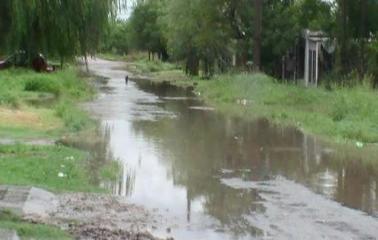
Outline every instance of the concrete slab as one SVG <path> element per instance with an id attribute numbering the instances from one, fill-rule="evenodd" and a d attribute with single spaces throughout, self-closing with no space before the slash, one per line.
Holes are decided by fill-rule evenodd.
<path id="1" fill-rule="evenodd" d="M 49 214 L 56 212 L 59 203 L 57 197 L 53 194 L 47 191 L 38 188 L 32 187 L 12 186 L 4 185 L 0 185 L 0 210 L 9 210 L 13 213 L 19 216 L 27 216 L 48 217 Z"/>
<path id="2" fill-rule="evenodd" d="M 0 239 L 3 240 L 20 240 L 19 236 L 17 235 L 16 231 L 12 230 L 2 229 L 0 229 Z"/>

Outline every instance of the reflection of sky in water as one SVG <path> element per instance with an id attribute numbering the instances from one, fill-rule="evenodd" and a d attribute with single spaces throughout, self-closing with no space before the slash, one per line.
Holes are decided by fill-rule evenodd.
<path id="1" fill-rule="evenodd" d="M 247 216 L 248 221 L 253 225 L 258 227 L 264 231 L 265 236 L 268 232 L 272 239 L 320 239 L 319 231 L 324 236 L 332 236 L 332 239 L 374 239 L 378 234 L 378 221 L 363 214 L 359 211 L 348 209 L 335 202 L 314 194 L 309 190 L 301 185 L 278 176 L 275 180 L 260 182 L 245 181 L 239 178 L 235 178 L 221 179 L 222 183 L 232 188 L 239 189 L 254 189 L 259 191 L 264 200 L 263 203 L 266 209 L 265 214 L 258 214 Z"/>
<path id="2" fill-rule="evenodd" d="M 143 136 L 134 133 L 128 121 L 107 121 L 106 125 L 110 126 L 111 130 L 111 140 L 112 151 L 115 157 L 125 162 L 126 167 L 125 171 L 132 169 L 136 171 L 130 171 L 135 174 L 135 182 L 133 182 L 133 190 L 130 194 L 128 200 L 133 203 L 141 203 L 150 209 L 158 209 L 160 212 L 170 216 L 176 220 L 175 224 L 186 227 L 188 218 L 188 210 L 187 191 L 185 187 L 176 185 L 173 182 L 170 171 L 162 164 L 154 144 L 143 138 Z M 204 197 L 197 197 L 191 201 L 190 218 L 191 223 L 190 226 L 194 232 L 199 229 L 205 229 L 214 224 L 214 219 L 203 214 L 204 212 L 203 205 L 205 201 Z M 129 176 L 124 174 L 121 188 L 121 195 L 126 193 L 122 188 L 126 188 L 126 178 Z M 203 234 L 202 230 L 199 234 Z"/>
<path id="3" fill-rule="evenodd" d="M 339 216 L 353 217 L 353 213 L 360 219 L 360 214 L 339 206 L 334 208 L 335 203 L 322 197 L 291 181 L 285 180 L 288 178 L 309 187 L 313 191 L 352 207 L 364 210 L 372 215 L 377 211 L 377 200 L 376 173 L 366 171 L 363 165 L 350 165 L 348 161 L 342 162 L 333 161 L 331 154 L 334 150 L 322 147 L 322 143 L 293 129 L 273 126 L 265 121 L 250 123 L 223 117 L 212 111 L 201 111 L 190 109 L 190 106 L 201 106 L 197 101 L 173 89 L 160 89 L 155 85 L 144 82 L 137 84 L 131 81 L 126 87 L 124 81 L 124 72 L 103 70 L 99 67 L 95 70 L 114 78 L 109 83 L 114 90 L 110 95 L 104 95 L 86 107 L 95 112 L 111 130 L 110 144 L 113 155 L 125 164 L 125 170 L 122 178 L 113 188 L 116 194 L 124 196 L 131 202 L 140 204 L 170 218 L 174 234 L 177 239 L 249 239 L 253 236 L 266 235 L 284 227 L 286 223 L 277 220 L 291 214 L 290 210 L 294 209 L 296 214 L 291 220 L 293 224 L 300 224 L 300 216 L 317 219 L 327 216 L 313 199 L 319 199 L 324 209 L 329 209 Z M 226 179 L 238 179 L 247 183 L 263 181 L 267 186 L 240 188 L 227 184 L 220 184 Z M 316 225 L 315 230 L 333 231 L 310 221 L 302 228 L 309 231 L 314 230 L 311 225 Z M 279 190 L 268 186 L 277 176 L 284 176 Z M 378 221 L 362 219 L 369 230 Z M 292 201 L 285 210 L 276 199 Z M 300 192 L 305 193 L 305 198 L 295 198 Z M 317 215 L 318 210 L 324 215 Z M 147 92 L 155 92 L 156 95 Z"/>
<path id="4" fill-rule="evenodd" d="M 332 172 L 328 169 L 327 169 L 323 172 L 319 173 L 314 176 L 313 182 L 315 186 L 316 191 L 330 198 L 332 198 L 335 194 L 337 190 L 338 182 L 338 177 L 337 173 Z"/>

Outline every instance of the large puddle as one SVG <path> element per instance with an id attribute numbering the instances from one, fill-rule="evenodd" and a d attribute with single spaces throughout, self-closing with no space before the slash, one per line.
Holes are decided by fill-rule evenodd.
<path id="1" fill-rule="evenodd" d="M 152 231 L 161 236 L 172 236 L 176 239 L 207 239 L 378 239 L 378 169 L 363 164 L 357 159 L 352 159 L 346 154 L 340 159 L 332 148 L 326 146 L 319 141 L 294 129 L 274 126 L 265 120 L 250 122 L 226 117 L 206 107 L 187 92 L 165 85 L 156 85 L 148 81 L 130 82 L 126 85 L 124 79 L 126 73 L 120 70 L 120 63 L 98 60 L 90 62 L 90 69 L 96 74 L 109 78 L 97 100 L 86 105 L 100 120 L 108 133 L 109 141 L 108 151 L 125 166 L 123 174 L 119 181 L 110 185 L 114 193 L 123 196 L 133 203 L 139 204 L 164 217 L 167 228 L 152 227 Z"/>

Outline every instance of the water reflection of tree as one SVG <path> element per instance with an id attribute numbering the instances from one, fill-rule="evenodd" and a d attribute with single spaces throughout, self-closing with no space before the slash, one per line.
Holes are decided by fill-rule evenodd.
<path id="1" fill-rule="evenodd" d="M 101 170 L 104 166 L 110 162 L 115 160 L 111 151 L 109 147 L 111 132 L 111 127 L 107 125 L 101 126 L 100 124 L 95 128 L 81 133 L 77 135 L 69 136 L 62 140 L 63 144 L 77 148 L 88 152 L 88 157 L 86 163 L 86 167 L 90 176 L 91 183 L 95 185 L 99 185 L 104 182 L 102 182 L 101 174 Z"/>
<path id="2" fill-rule="evenodd" d="M 131 196 L 134 190 L 135 181 L 136 177 L 135 169 L 131 169 L 124 165 L 122 171 L 122 173 L 118 181 L 114 182 L 111 183 L 111 189 L 113 189 L 113 193 L 119 196 L 123 196 L 123 197 L 127 196 Z"/>
<path id="3" fill-rule="evenodd" d="M 205 201 L 204 205 L 206 212 L 218 219 L 223 225 L 238 234 L 245 233 L 255 234 L 256 230 L 243 220 L 243 215 L 262 210 L 258 193 L 232 189 L 221 185 L 219 180 L 213 177 L 219 175 L 219 169 L 251 169 L 250 173 L 237 172 L 237 176 L 241 176 L 247 180 L 264 180 L 278 175 L 282 175 L 308 186 L 323 195 L 329 186 L 321 183 L 319 177 L 322 173 L 331 172 L 331 176 L 335 176 L 337 184 L 332 191 L 332 197 L 349 206 L 363 209 L 368 212 L 376 210 L 377 201 L 376 197 L 377 187 L 373 192 L 371 186 L 376 186 L 377 178 L 377 172 L 368 172 L 368 168 L 360 163 L 355 164 L 349 159 L 337 161 L 323 150 L 322 144 L 315 139 L 307 136 L 292 128 L 283 128 L 271 125 L 265 120 L 248 123 L 241 120 L 226 118 L 214 113 L 189 110 L 187 104 L 180 102 L 168 102 L 163 104 L 164 108 L 178 113 L 178 119 L 162 119 L 156 122 L 144 121 L 136 121 L 132 124 L 135 130 L 159 146 L 162 155 L 161 160 L 171 171 L 174 184 L 185 186 L 188 192 L 188 204 L 197 197 L 204 197 Z M 352 191 L 360 193 L 353 195 Z"/>
<path id="4" fill-rule="evenodd" d="M 188 207 L 188 220 L 190 220 L 190 206 L 192 201 L 198 197 L 204 197 L 205 201 L 204 206 L 206 212 L 220 221 L 223 226 L 237 234 L 248 233 L 254 235 L 258 232 L 254 227 L 245 222 L 241 216 L 251 214 L 262 207 L 258 202 L 261 200 L 256 192 L 252 191 L 241 191 L 232 189 L 220 184 L 219 179 L 214 178 L 222 168 L 249 168 L 248 163 L 245 159 L 245 155 L 240 147 L 241 146 L 234 138 L 236 133 L 231 130 L 228 132 L 218 130 L 224 128 L 222 119 L 210 114 L 203 112 L 196 113 L 194 118 L 189 117 L 194 113 L 190 110 L 181 112 L 187 116 L 181 116 L 179 121 L 168 119 L 164 119 L 157 122 L 141 121 L 133 123 L 136 131 L 141 131 L 144 135 L 154 139 L 160 146 L 163 151 L 161 159 L 169 160 L 162 163 L 172 170 L 172 178 L 175 184 L 185 186 L 187 189 Z"/>

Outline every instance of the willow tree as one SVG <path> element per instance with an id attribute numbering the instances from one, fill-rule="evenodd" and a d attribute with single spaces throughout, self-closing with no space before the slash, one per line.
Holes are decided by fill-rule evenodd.
<path id="1" fill-rule="evenodd" d="M 29 58 L 37 52 L 41 52 L 51 56 L 60 57 L 62 64 L 65 59 L 80 55 L 85 57 L 89 54 L 93 54 L 96 50 L 99 44 L 100 40 L 108 25 L 110 19 L 115 17 L 117 9 L 121 1 L 117 0 L 30 0 L 2 0 L 0 4 L 0 33 L 2 42 L 1 49 L 7 52 L 13 52 L 17 50 L 24 50 Z"/>

